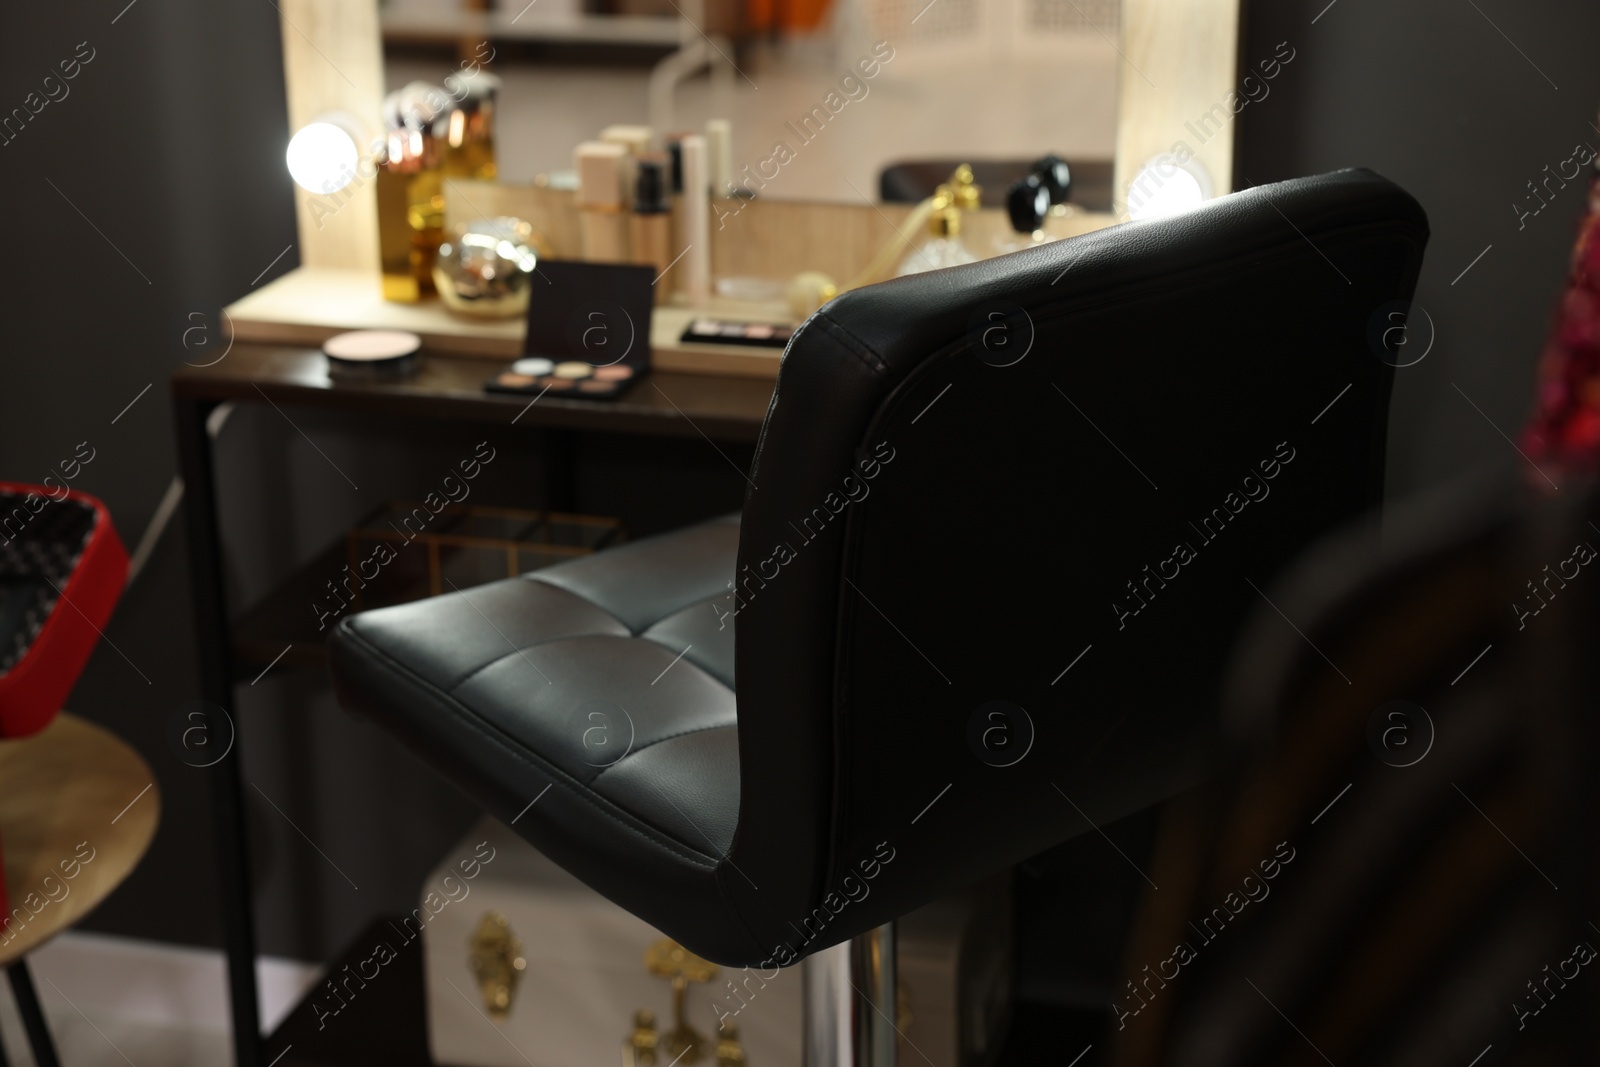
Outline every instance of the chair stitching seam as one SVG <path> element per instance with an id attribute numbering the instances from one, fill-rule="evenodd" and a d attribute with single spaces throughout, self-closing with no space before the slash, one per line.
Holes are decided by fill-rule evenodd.
<path id="1" fill-rule="evenodd" d="M 609 616 L 635 637 L 642 636 L 646 631 L 683 612 L 731 594 L 724 591 L 684 603 L 672 608 L 635 630 L 622 618 L 586 596 L 576 593 L 564 586 L 534 573 L 524 576 L 524 580 L 536 581 L 569 594 Z"/>
<path id="2" fill-rule="evenodd" d="M 877 352 L 869 345 L 831 317 L 819 313 L 816 318 L 847 338 L 852 344 L 840 346 L 857 358 L 869 371 L 880 376 L 887 370 L 887 366 Z"/>
<path id="3" fill-rule="evenodd" d="M 751 928 L 729 888 L 731 877 L 726 873 L 732 864 L 730 847 L 729 854 L 717 867 L 713 874 L 726 909 L 735 922 L 750 940 L 758 955 L 767 951 Z M 773 953 L 757 960 L 758 965 L 770 962 L 777 953 Z"/>
<path id="4" fill-rule="evenodd" d="M 635 757 L 665 742 L 686 736 L 716 730 L 737 729 L 737 720 L 727 723 L 691 727 L 659 738 L 642 747 L 636 749 L 623 758 L 605 768 L 592 780 L 597 784 L 608 772 L 628 762 Z"/>
<path id="5" fill-rule="evenodd" d="M 664 614 L 638 632 L 635 636 L 644 637 L 648 630 L 652 629 L 673 618 L 698 606 L 706 604 L 733 594 L 726 591 L 722 591 L 709 596 L 688 602 Z"/>
<path id="6" fill-rule="evenodd" d="M 582 785 L 567 772 L 540 757 L 537 762 L 529 758 L 529 753 L 518 752 L 479 723 L 476 714 L 449 694 L 428 683 L 364 637 L 352 630 L 346 630 L 350 637 L 368 647 L 374 661 L 401 679 L 409 682 L 430 702 L 441 706 L 463 724 L 516 761 L 549 774 L 554 785 L 558 779 L 563 779 L 564 791 L 629 832 L 693 865 L 714 871 L 720 859 L 705 854 L 678 851 L 690 847 L 668 839 L 659 839 L 644 829 L 631 825 L 618 813 L 609 811 L 583 792 Z"/>
<path id="7" fill-rule="evenodd" d="M 558 582 L 549 579 L 535 572 L 530 572 L 520 576 L 522 580 L 539 583 L 560 591 L 605 614 L 630 633 L 634 633 L 633 629 L 621 617 L 584 594 L 577 592 Z"/>
<path id="8" fill-rule="evenodd" d="M 637 639 L 632 635 L 609 634 L 603 633 L 574 633 L 537 641 L 528 645 L 514 647 L 512 651 L 500 655 L 474 668 L 464 675 L 445 686 L 438 687 L 444 692 L 453 693 L 455 689 L 465 684 L 486 670 L 508 659 L 529 650 L 573 639 L 600 636 L 629 640 Z"/>

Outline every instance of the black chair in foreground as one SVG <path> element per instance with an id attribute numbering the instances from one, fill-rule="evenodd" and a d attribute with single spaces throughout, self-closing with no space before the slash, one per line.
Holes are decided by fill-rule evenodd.
<path id="1" fill-rule="evenodd" d="M 1600 495 L 1577 474 L 1560 476 L 1561 495 L 1536 501 L 1507 478 L 1479 478 L 1385 509 L 1383 555 L 1372 554 L 1365 531 L 1347 531 L 1305 556 L 1269 592 L 1302 632 L 1291 629 L 1265 606 L 1243 631 L 1228 705 L 1240 735 L 1256 741 L 1242 768 L 1166 804 L 1149 872 L 1162 888 L 1146 894 L 1116 987 L 1104 1062 L 1111 1067 L 1270 1067 L 1325 1062 L 1386 1067 L 1457 1064 L 1552 1067 L 1595 1063 L 1600 1043 L 1600 989 L 1583 978 L 1600 938 L 1593 924 L 1600 860 L 1595 829 L 1600 808 L 1600 663 L 1593 654 L 1600 632 L 1600 588 L 1582 575 L 1595 554 Z"/>
<path id="2" fill-rule="evenodd" d="M 725 965 L 770 968 L 807 960 L 807 1065 L 893 1064 L 893 920 L 932 898 L 1171 795 L 1209 775 L 1221 750 L 1218 693 L 1230 643 L 1276 573 L 1313 538 L 1379 502 L 1392 356 L 1427 238 L 1426 218 L 1411 196 L 1371 172 L 1347 171 L 1227 195 L 1181 217 L 1125 225 L 1026 252 L 846 293 L 812 317 L 789 344 L 741 513 L 507 581 L 344 619 L 333 638 L 333 671 L 342 702 L 377 719 L 560 865 L 692 950 Z"/>

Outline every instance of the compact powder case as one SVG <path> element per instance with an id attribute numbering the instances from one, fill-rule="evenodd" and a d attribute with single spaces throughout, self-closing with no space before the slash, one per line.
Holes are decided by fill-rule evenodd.
<path id="1" fill-rule="evenodd" d="M 397 375 L 407 373 L 414 367 L 422 340 L 416 333 L 392 330 L 360 330 L 337 334 L 322 343 L 330 375 L 350 376 Z"/>
<path id="2" fill-rule="evenodd" d="M 654 302 L 654 268 L 632 264 L 593 263 L 542 259 L 539 266 L 540 283 L 532 288 L 523 355 L 483 384 L 487 392 L 538 397 L 544 395 L 586 400 L 612 400 L 628 390 L 649 367 L 649 334 Z"/>

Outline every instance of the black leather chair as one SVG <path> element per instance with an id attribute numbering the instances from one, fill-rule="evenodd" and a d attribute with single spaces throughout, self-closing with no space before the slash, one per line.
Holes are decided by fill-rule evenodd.
<path id="1" fill-rule="evenodd" d="M 808 1063 L 893 1062 L 891 921 L 928 900 L 1165 797 L 1207 775 L 1219 752 L 1218 688 L 1229 645 L 1277 571 L 1315 536 L 1378 503 L 1391 372 L 1380 345 L 1415 283 L 1427 234 L 1425 214 L 1407 193 L 1368 171 L 1345 171 L 1227 195 L 1177 218 L 1129 224 L 997 259 L 848 292 L 813 315 L 789 344 L 741 513 L 514 579 L 344 619 L 333 638 L 333 670 L 342 702 L 379 720 L 503 821 L 595 889 L 696 952 L 729 966 L 781 967 L 862 934 L 808 972 Z"/>

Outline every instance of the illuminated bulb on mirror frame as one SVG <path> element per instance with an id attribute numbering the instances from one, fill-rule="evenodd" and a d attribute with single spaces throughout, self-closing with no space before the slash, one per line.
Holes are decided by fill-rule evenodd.
<path id="1" fill-rule="evenodd" d="M 1180 164 L 1164 155 L 1151 161 L 1141 168 L 1128 189 L 1128 217 L 1135 220 L 1161 218 L 1191 210 L 1210 198 L 1209 183 L 1203 170 L 1196 161 Z"/>
<path id="2" fill-rule="evenodd" d="M 342 115 L 322 115 L 297 131 L 290 140 L 286 153 L 286 164 L 294 182 L 308 192 L 322 195 L 338 192 L 355 180 L 360 159 L 359 137 L 354 120 Z"/>

